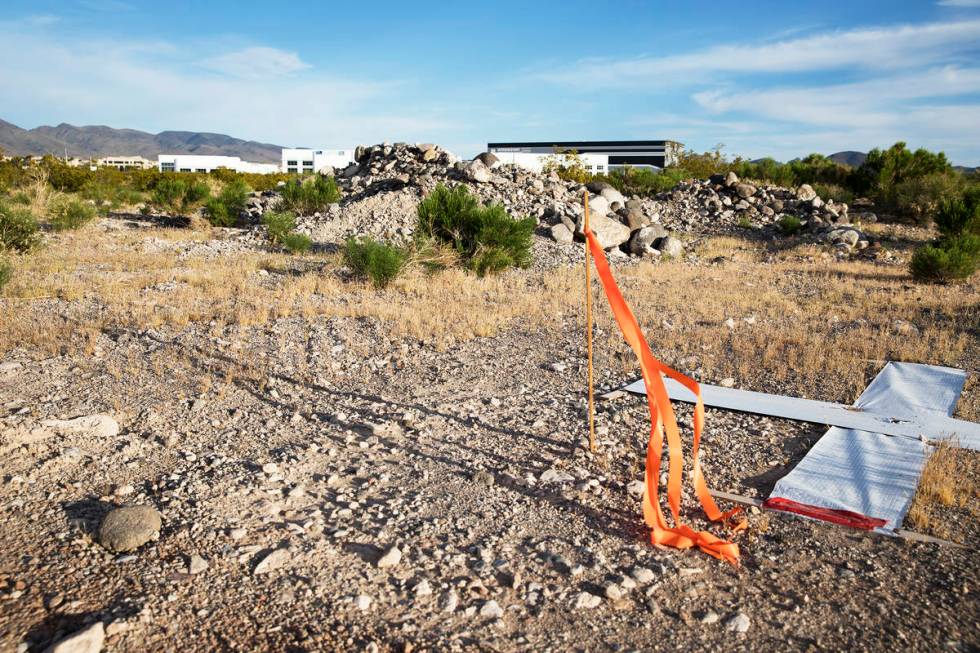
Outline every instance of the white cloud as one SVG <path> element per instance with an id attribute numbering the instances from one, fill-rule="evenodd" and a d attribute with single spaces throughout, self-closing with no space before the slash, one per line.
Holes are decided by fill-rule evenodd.
<path id="1" fill-rule="evenodd" d="M 980 7 L 980 0 L 939 0 L 938 5 L 950 7 Z"/>
<path id="2" fill-rule="evenodd" d="M 200 63 L 203 67 L 216 72 L 235 77 L 246 79 L 256 79 L 285 76 L 310 68 L 310 65 L 302 61 L 296 53 L 269 47 L 251 47 L 244 49 L 227 53 L 207 59 Z"/>
<path id="3" fill-rule="evenodd" d="M 210 69 L 186 57 L 186 48 L 174 43 L 118 40 L 109 41 L 57 35 L 0 22 L 0 61 L 19 61 L 18 66 L 0 66 L 0 117 L 28 128 L 44 123 L 107 124 L 156 132 L 169 129 L 217 132 L 248 139 L 281 144 L 338 147 L 391 140 L 439 142 L 451 146 L 460 127 L 445 110 L 431 104 L 411 80 L 357 79 L 319 72 L 293 54 L 259 46 L 212 58 Z M 245 65 L 259 69 L 256 75 L 244 69 Z"/>
<path id="4" fill-rule="evenodd" d="M 890 70 L 947 61 L 953 55 L 975 47 L 980 40 L 980 20 L 868 28 L 823 33 L 799 38 L 755 45 L 720 45 L 692 53 L 659 57 L 639 57 L 624 59 L 590 59 L 580 61 L 570 67 L 532 74 L 534 78 L 591 90 L 602 88 L 630 88 L 647 89 L 665 85 L 689 84 L 708 79 L 717 74 L 738 75 L 761 73 L 787 73 L 845 69 Z"/>

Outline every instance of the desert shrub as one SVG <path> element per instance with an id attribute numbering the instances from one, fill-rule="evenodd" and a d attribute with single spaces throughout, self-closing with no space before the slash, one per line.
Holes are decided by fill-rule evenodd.
<path id="1" fill-rule="evenodd" d="M 793 215 L 785 215 L 776 223 L 779 229 L 782 234 L 788 236 L 797 235 L 802 229 L 802 223 L 799 218 Z"/>
<path id="2" fill-rule="evenodd" d="M 739 161 L 729 162 L 721 151 L 721 145 L 712 150 L 701 154 L 686 150 L 679 155 L 676 167 L 686 171 L 689 178 L 706 179 L 715 174 L 726 174 L 738 165 Z"/>
<path id="3" fill-rule="evenodd" d="M 300 215 L 310 215 L 327 209 L 329 205 L 340 201 L 341 197 L 340 192 L 333 177 L 318 175 L 314 175 L 313 177 L 304 181 L 294 178 L 288 181 L 280 189 L 282 200 L 282 208 Z"/>
<path id="4" fill-rule="evenodd" d="M 972 234 L 964 234 L 944 239 L 934 244 L 924 246 L 916 250 L 910 262 L 910 271 L 916 280 L 945 283 L 968 278 L 975 272 L 980 258 L 980 236 Z"/>
<path id="5" fill-rule="evenodd" d="M 606 181 L 618 189 L 622 193 L 627 196 L 634 195 L 645 197 L 652 197 L 662 192 L 671 190 L 680 182 L 693 176 L 687 170 L 677 167 L 670 167 L 660 171 L 655 171 L 648 168 L 636 168 L 627 166 L 623 168 L 614 170 L 605 176 L 595 176 L 593 180 Z"/>
<path id="6" fill-rule="evenodd" d="M 182 200 L 182 208 L 185 210 L 194 206 L 198 206 L 207 200 L 210 196 L 210 189 L 208 185 L 200 181 L 191 181 L 186 187 Z"/>
<path id="7" fill-rule="evenodd" d="M 855 197 L 854 193 L 848 189 L 837 184 L 827 183 L 813 182 L 812 187 L 823 200 L 833 200 L 836 202 L 842 202 L 850 204 L 854 201 Z"/>
<path id="8" fill-rule="evenodd" d="M 545 173 L 555 172 L 561 179 L 578 183 L 587 183 L 595 178 L 587 170 L 583 160 L 576 150 L 562 150 L 556 147 L 554 152 L 543 160 L 542 169 Z"/>
<path id="9" fill-rule="evenodd" d="M 748 215 L 743 213 L 739 218 L 737 222 L 737 227 L 744 229 L 753 229 L 754 227 L 753 223 L 751 219 Z"/>
<path id="10" fill-rule="evenodd" d="M 0 249 L 7 249 L 20 252 L 25 252 L 31 250 L 40 243 L 39 226 L 30 210 L 26 207 L 14 206 L 0 202 Z"/>
<path id="11" fill-rule="evenodd" d="M 187 184 L 182 180 L 173 176 L 160 179 L 156 184 L 153 189 L 151 197 L 151 202 L 156 206 L 163 209 L 174 210 L 178 210 L 187 189 Z"/>
<path id="12" fill-rule="evenodd" d="M 397 276 L 404 266 L 408 256 L 404 249 L 391 245 L 379 242 L 369 237 L 358 240 L 350 237 L 344 245 L 343 252 L 344 261 L 357 277 L 369 279 L 376 288 L 383 288 L 389 285 Z"/>
<path id="13" fill-rule="evenodd" d="M 72 166 L 50 155 L 46 155 L 42 159 L 40 165 L 46 171 L 50 185 L 57 190 L 65 192 L 79 192 L 95 174 L 86 166 Z"/>
<path id="14" fill-rule="evenodd" d="M 454 249 L 466 265 L 481 275 L 511 267 L 526 267 L 531 261 L 531 239 L 535 226 L 535 219 L 514 220 L 501 205 L 482 206 L 464 185 L 450 189 L 441 184 L 419 204 L 417 215 L 416 238 L 422 240 L 430 239 L 448 244 Z"/>
<path id="15" fill-rule="evenodd" d="M 312 246 L 312 240 L 304 234 L 298 233 L 287 233 L 282 239 L 281 244 L 286 250 L 293 254 L 298 254 L 308 252 Z"/>
<path id="16" fill-rule="evenodd" d="M 48 221 L 51 227 L 55 231 L 75 230 L 85 225 L 96 217 L 97 211 L 93 205 L 75 198 L 64 197 L 53 202 L 49 208 L 48 215 Z"/>
<path id="17" fill-rule="evenodd" d="M 980 187 L 975 187 L 966 191 L 959 196 L 946 198 L 940 204 L 936 217 L 936 224 L 944 238 L 949 238 L 968 233 L 980 236 Z"/>
<path id="18" fill-rule="evenodd" d="M 935 219 L 940 203 L 946 198 L 959 193 L 963 184 L 962 176 L 954 172 L 943 172 L 908 178 L 896 184 L 879 189 L 875 194 L 876 202 L 885 210 L 909 219 L 918 224 L 928 225 Z"/>
<path id="19" fill-rule="evenodd" d="M 312 240 L 306 235 L 294 232 L 296 225 L 296 216 L 290 212 L 270 211 L 263 214 L 262 221 L 267 229 L 269 239 L 271 243 L 282 247 L 294 254 L 307 252 L 312 246 Z"/>
<path id="20" fill-rule="evenodd" d="M 296 227 L 295 215 L 289 212 L 281 211 L 268 211 L 262 217 L 262 223 L 266 226 L 269 239 L 273 244 L 281 244 L 284 237 L 290 233 Z"/>
<path id="21" fill-rule="evenodd" d="M 205 205 L 205 213 L 209 222 L 216 226 L 228 227 L 233 226 L 237 223 L 241 214 L 245 209 L 249 195 L 250 189 L 242 179 L 235 179 L 225 185 L 217 196 L 209 198 Z"/>
<path id="22" fill-rule="evenodd" d="M 6 259 L 0 258 L 0 292 L 7 285 L 12 277 L 13 271 L 12 265 Z"/>

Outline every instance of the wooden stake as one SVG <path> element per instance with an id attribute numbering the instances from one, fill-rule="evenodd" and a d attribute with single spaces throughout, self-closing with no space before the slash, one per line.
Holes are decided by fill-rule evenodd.
<path id="1" fill-rule="evenodd" d="M 593 362 L 592 344 L 593 330 L 590 251 L 588 239 L 586 237 L 585 248 L 585 278 L 587 347 L 588 369 L 588 404 L 589 438 L 590 451 L 595 455 L 596 449 L 594 414 Z M 586 190 L 584 200 L 584 230 L 587 234 L 590 229 L 588 195 Z"/>

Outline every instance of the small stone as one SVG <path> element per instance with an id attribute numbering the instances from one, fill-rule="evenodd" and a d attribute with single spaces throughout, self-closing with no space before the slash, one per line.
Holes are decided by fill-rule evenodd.
<path id="1" fill-rule="evenodd" d="M 630 573 L 631 577 L 638 583 L 643 585 L 651 583 L 656 577 L 655 573 L 650 569 L 642 567 L 634 567 Z"/>
<path id="2" fill-rule="evenodd" d="M 98 653 L 102 650 L 105 637 L 104 625 L 101 621 L 93 624 L 73 634 L 46 648 L 45 653 Z"/>
<path id="3" fill-rule="evenodd" d="M 718 622 L 720 618 L 718 614 L 713 611 L 708 611 L 703 613 L 699 621 L 704 624 L 713 624 Z"/>
<path id="4" fill-rule="evenodd" d="M 246 536 L 247 532 L 245 528 L 231 528 L 228 533 L 231 540 L 237 541 L 242 539 Z"/>
<path id="5" fill-rule="evenodd" d="M 401 551 L 395 546 L 388 548 L 377 561 L 376 566 L 383 569 L 394 567 L 401 561 L 402 555 Z"/>
<path id="6" fill-rule="evenodd" d="M 265 463 L 261 468 L 263 473 L 270 475 L 275 474 L 279 471 L 278 466 L 275 462 Z"/>
<path id="7" fill-rule="evenodd" d="M 498 603 L 494 600 L 489 600 L 484 603 L 480 609 L 479 613 L 483 617 L 496 619 L 504 616 L 504 611 Z"/>
<path id="8" fill-rule="evenodd" d="M 551 468 L 542 473 L 539 480 L 544 483 L 555 483 L 553 482 L 561 483 L 575 481 L 574 477 L 567 473 Z"/>
<path id="9" fill-rule="evenodd" d="M 455 611 L 459 602 L 459 597 L 454 591 L 450 590 L 443 597 L 441 604 L 442 612 L 451 613 Z"/>
<path id="10" fill-rule="evenodd" d="M 413 591 L 415 595 L 420 597 L 429 596 L 432 594 L 432 589 L 430 584 L 427 579 L 423 579 L 418 583 L 414 586 Z"/>
<path id="11" fill-rule="evenodd" d="M 100 543 L 109 550 L 116 552 L 126 552 L 135 550 L 158 535 L 161 525 L 161 516 L 155 509 L 149 506 L 140 505 L 116 508 L 108 513 L 101 524 L 98 535 Z"/>
<path id="12" fill-rule="evenodd" d="M 484 470 L 476 472 L 473 476 L 473 481 L 488 488 L 493 486 L 495 482 L 494 475 Z"/>
<path id="13" fill-rule="evenodd" d="M 289 559 L 290 555 L 287 549 L 279 548 L 270 552 L 261 559 L 256 566 L 253 572 L 254 575 L 259 575 L 273 571 L 284 566 Z"/>
<path id="14" fill-rule="evenodd" d="M 356 597 L 355 602 L 356 607 L 361 611 L 365 611 L 369 609 L 372 603 L 372 598 L 366 595 L 362 594 Z"/>
<path id="15" fill-rule="evenodd" d="M 631 481 L 627 486 L 627 492 L 632 496 L 637 497 L 641 497 L 645 490 L 645 485 L 644 481 L 635 480 L 637 481 Z"/>
<path id="16" fill-rule="evenodd" d="M 735 383 L 735 379 L 731 377 L 726 377 L 719 382 L 719 385 L 723 387 L 730 388 L 734 387 Z"/>
<path id="17" fill-rule="evenodd" d="M 188 573 L 192 575 L 197 575 L 207 570 L 209 566 L 207 561 L 199 555 L 195 554 L 190 557 L 188 565 Z"/>
<path id="18" fill-rule="evenodd" d="M 623 597 L 623 593 L 621 588 L 615 584 L 608 584 L 604 589 L 605 596 L 609 599 L 613 601 L 619 600 Z"/>
<path id="19" fill-rule="evenodd" d="M 746 633 L 749 629 L 751 624 L 751 620 L 745 613 L 740 612 L 736 614 L 726 622 L 726 626 L 729 631 L 733 631 L 739 633 Z"/>
<path id="20" fill-rule="evenodd" d="M 574 606 L 575 610 L 588 609 L 593 609 L 599 606 L 602 600 L 599 596 L 586 592 L 582 592 L 577 595 Z"/>
<path id="21" fill-rule="evenodd" d="M 114 494 L 121 497 L 130 495 L 135 491 L 133 486 L 131 484 L 127 484 L 118 487 L 115 489 Z"/>

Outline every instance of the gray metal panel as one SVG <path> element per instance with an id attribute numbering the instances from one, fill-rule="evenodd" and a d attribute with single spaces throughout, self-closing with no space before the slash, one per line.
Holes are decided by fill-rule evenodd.
<path id="1" fill-rule="evenodd" d="M 705 405 L 714 407 L 840 427 L 909 438 L 934 440 L 955 439 L 962 448 L 980 450 L 980 424 L 948 417 L 955 405 L 955 399 L 963 385 L 964 373 L 960 370 L 904 363 L 889 363 L 879 376 L 887 374 L 888 384 L 896 383 L 896 390 L 904 400 L 890 404 L 897 414 L 891 414 L 874 389 L 876 383 L 872 382 L 859 401 L 867 401 L 867 406 L 852 407 L 839 404 L 735 389 L 705 384 L 700 386 Z M 669 395 L 673 400 L 694 403 L 695 396 L 683 386 L 669 378 L 664 378 Z M 641 379 L 622 389 L 635 394 L 645 395 L 645 387 Z M 919 381 L 902 381 L 900 372 L 915 376 L 932 385 L 922 387 L 913 384 Z M 933 409 L 916 413 L 908 408 L 932 400 Z M 934 372 L 927 373 L 917 368 L 934 367 Z"/>
<path id="2" fill-rule="evenodd" d="M 932 448 L 925 443 L 907 438 L 886 436 L 876 433 L 832 427 L 813 447 L 790 473 L 778 481 L 770 496 L 786 499 L 810 506 L 853 512 L 870 517 L 888 520 L 883 530 L 892 530 L 901 526 L 915 494 L 921 473 Z"/>

